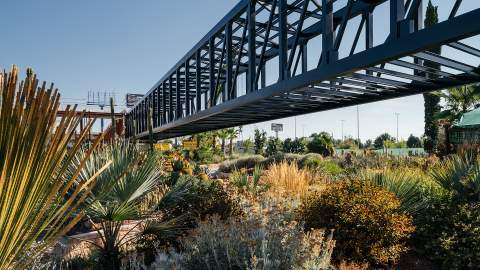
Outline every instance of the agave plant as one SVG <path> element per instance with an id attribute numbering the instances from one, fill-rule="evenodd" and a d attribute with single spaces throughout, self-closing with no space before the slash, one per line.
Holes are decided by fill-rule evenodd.
<path id="1" fill-rule="evenodd" d="M 395 194 L 401 202 L 400 210 L 413 216 L 417 216 L 428 206 L 427 189 L 421 182 L 417 176 L 400 171 L 391 171 L 387 170 L 379 173 L 368 173 L 370 172 L 363 173 L 363 179 L 371 183 Z"/>
<path id="2" fill-rule="evenodd" d="M 480 202 L 480 162 L 474 153 L 467 152 L 461 155 L 455 155 L 450 157 L 443 161 L 441 165 L 436 167 L 431 173 L 434 180 L 446 190 L 452 193 L 453 196 L 460 200 L 465 200 L 468 202 Z"/>
<path id="3" fill-rule="evenodd" d="M 82 206 L 98 175 L 110 164 L 106 159 L 86 178 L 80 179 L 79 174 L 91 152 L 100 142 L 101 136 L 86 153 L 76 166 L 70 167 L 70 177 L 65 177 L 68 166 L 81 146 L 93 122 L 89 123 L 71 147 L 69 145 L 81 120 L 81 116 L 76 115 L 75 108 L 66 107 L 66 115 L 57 122 L 57 112 L 59 107 L 60 97 L 53 85 L 47 90 L 45 83 L 38 88 L 38 80 L 31 70 L 27 70 L 27 78 L 18 86 L 18 69 L 14 66 L 9 74 L 0 73 L 0 269 L 23 268 L 39 253 L 43 251 L 74 226 L 82 217 Z M 21 256 L 27 251 L 30 256 Z"/>
<path id="4" fill-rule="evenodd" d="M 120 140 L 95 151 L 92 156 L 87 162 L 81 174 L 81 179 L 86 179 L 106 160 L 113 160 L 112 164 L 97 180 L 97 184 L 86 201 L 88 205 L 86 212 L 89 219 L 100 240 L 100 243 L 91 242 L 98 250 L 100 254 L 100 261 L 102 269 L 119 269 L 122 251 L 130 244 L 140 237 L 145 227 L 155 228 L 165 231 L 175 231 L 181 222 L 174 220 L 162 220 L 162 212 L 186 197 L 189 186 L 183 182 L 172 188 L 162 186 L 161 172 L 157 167 L 156 159 L 153 153 L 143 153 L 136 145 L 124 140 Z M 81 153 L 77 160 L 83 158 Z M 155 196 L 150 195 L 155 190 Z"/>

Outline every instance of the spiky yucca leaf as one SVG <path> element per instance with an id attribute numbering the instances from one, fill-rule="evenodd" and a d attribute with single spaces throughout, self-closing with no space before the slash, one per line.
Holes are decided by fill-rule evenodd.
<path id="1" fill-rule="evenodd" d="M 416 175 L 405 173 L 407 172 L 385 170 L 385 171 L 378 173 L 364 172 L 362 178 L 371 183 L 395 194 L 401 202 L 400 210 L 413 216 L 420 214 L 428 205 L 428 201 L 426 197 L 426 189 Z"/>
<path id="2" fill-rule="evenodd" d="M 82 117 L 75 114 L 75 108 L 66 107 L 66 115 L 57 122 L 57 113 L 60 102 L 58 91 L 53 89 L 53 84 L 47 89 L 45 83 L 38 88 L 38 81 L 32 71 L 28 70 L 26 80 L 18 84 L 18 69 L 14 66 L 9 74 L 0 73 L 0 269 L 4 269 L 25 267 L 31 258 L 20 258 L 24 252 L 32 248 L 33 244 L 39 240 L 40 245 L 36 244 L 36 251 L 40 252 L 50 245 L 60 236 L 68 231 L 82 216 L 79 208 L 89 192 L 95 179 L 110 163 L 105 162 L 87 179 L 77 181 L 80 171 L 91 151 L 79 162 L 70 178 L 63 177 L 69 165 L 94 122 L 90 122 L 80 134 L 80 138 L 72 147 L 68 146 Z M 91 149 L 96 147 L 100 141 L 100 136 Z"/>
<path id="3" fill-rule="evenodd" d="M 456 155 L 449 157 L 442 162 L 441 165 L 433 169 L 431 173 L 434 180 L 446 190 L 452 193 L 457 199 L 470 201 L 471 202 L 480 202 L 480 161 L 475 153 L 467 152 L 461 155 Z"/>

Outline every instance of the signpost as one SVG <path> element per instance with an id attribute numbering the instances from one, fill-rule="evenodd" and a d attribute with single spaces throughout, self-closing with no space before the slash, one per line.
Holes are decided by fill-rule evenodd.
<path id="1" fill-rule="evenodd" d="M 137 102 L 141 100 L 141 98 L 145 95 L 139 94 L 132 94 L 128 93 L 127 95 L 126 93 L 126 99 L 125 97 L 126 102 L 126 106 L 129 108 L 133 108 L 136 104 Z"/>
<path id="2" fill-rule="evenodd" d="M 159 151 L 168 151 L 172 149 L 172 145 L 169 143 L 156 143 L 158 144 L 154 144 L 154 148 Z"/>
<path id="3" fill-rule="evenodd" d="M 271 130 L 275 132 L 276 136 L 277 140 L 278 138 L 278 134 L 279 132 L 283 132 L 283 124 L 276 123 L 272 123 L 271 126 Z"/>
<path id="4" fill-rule="evenodd" d="M 184 140 L 182 143 L 184 149 L 190 151 L 196 150 L 197 148 L 197 142 L 193 140 Z"/>

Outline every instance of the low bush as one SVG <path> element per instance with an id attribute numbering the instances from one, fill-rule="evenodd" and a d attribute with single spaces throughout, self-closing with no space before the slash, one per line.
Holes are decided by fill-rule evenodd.
<path id="1" fill-rule="evenodd" d="M 229 179 L 232 184 L 241 192 L 249 192 L 253 194 L 261 193 L 262 192 L 268 190 L 269 186 L 264 184 L 260 182 L 263 172 L 263 168 L 259 166 L 256 166 L 250 176 L 245 170 L 238 170 L 231 173 Z"/>
<path id="2" fill-rule="evenodd" d="M 274 155 L 267 158 L 267 159 L 262 162 L 262 165 L 266 168 L 267 168 L 273 164 L 277 164 L 285 161 L 289 163 L 295 162 L 296 164 L 302 157 L 302 155 L 290 153 L 281 153 L 281 152 Z"/>
<path id="3" fill-rule="evenodd" d="M 180 177 L 177 183 L 179 185 L 187 181 L 190 186 L 189 195 L 182 201 L 163 215 L 161 219 L 170 220 L 179 224 L 175 225 L 185 231 L 196 228 L 198 220 L 202 220 L 211 215 L 215 215 L 225 220 L 232 216 L 239 216 L 241 212 L 238 201 L 233 198 L 224 190 L 222 182 L 215 180 L 204 180 L 191 176 L 185 175 Z M 147 228 L 144 234 L 149 235 L 139 242 L 139 250 L 145 252 L 151 252 L 154 250 L 153 245 L 155 244 L 165 248 L 172 247 L 179 248 L 178 235 L 172 234 L 158 233 L 154 230 Z M 147 254 L 147 260 L 153 254 Z"/>
<path id="4" fill-rule="evenodd" d="M 271 208 L 252 209 L 246 217 L 240 220 L 233 218 L 223 221 L 218 217 L 211 217 L 204 221 L 187 237 L 182 240 L 184 252 L 175 254 L 158 254 L 157 259 L 157 264 L 165 269 L 271 269 L 311 269 L 319 270 L 333 269 L 330 263 L 330 259 L 334 243 L 330 235 L 321 230 L 315 230 L 308 233 L 304 233 L 301 225 L 285 216 L 284 209 Z"/>
<path id="5" fill-rule="evenodd" d="M 299 162 L 301 167 L 310 170 L 323 176 L 327 178 L 337 178 L 344 174 L 345 170 L 338 164 L 336 160 L 329 158 L 325 159 L 316 157 L 317 156 L 314 156 L 304 159 Z"/>
<path id="6" fill-rule="evenodd" d="M 418 220 L 415 242 L 419 250 L 423 251 L 428 257 L 434 260 L 444 269 L 477 269 L 480 263 L 480 163 L 476 156 L 466 152 L 466 155 L 449 157 L 431 171 L 433 179 L 443 188 L 443 192 L 434 193 L 431 197 L 432 202 L 427 209 L 423 218 Z"/>
<path id="7" fill-rule="evenodd" d="M 446 197 L 437 201 L 430 205 L 424 218 L 417 226 L 417 231 L 414 239 L 419 249 L 425 253 L 428 257 L 438 263 L 442 269 L 477 269 L 480 264 L 480 205 L 476 204 L 463 203 L 457 204 L 452 202 L 450 198 Z"/>
<path id="8" fill-rule="evenodd" d="M 334 236 L 337 242 L 337 246 L 334 252 L 335 259 L 346 259 L 361 263 L 367 262 L 375 266 L 385 266 L 394 264 L 399 258 L 401 254 L 407 250 L 406 241 L 414 230 L 411 217 L 405 214 L 399 213 L 400 202 L 394 194 L 373 185 L 357 180 L 335 183 L 320 194 L 314 193 L 304 199 L 303 208 L 299 210 L 299 219 L 305 223 L 306 230 L 325 228 L 335 230 Z"/>
<path id="9" fill-rule="evenodd" d="M 309 153 L 309 154 L 304 155 L 300 158 L 298 162 L 300 167 L 303 168 L 309 167 L 309 164 L 313 165 L 318 164 L 323 160 L 323 156 L 320 154 L 313 153 Z"/>
<path id="10" fill-rule="evenodd" d="M 260 155 L 253 155 L 251 156 L 243 157 L 238 159 L 226 161 L 221 164 L 220 163 L 219 171 L 227 173 L 232 172 L 236 170 L 245 169 L 253 169 L 256 165 L 261 164 L 267 159 Z"/>
<path id="11" fill-rule="evenodd" d="M 334 177 L 339 175 L 343 173 L 344 171 L 334 160 L 328 159 L 321 162 L 319 167 L 316 169 L 326 174 Z"/>

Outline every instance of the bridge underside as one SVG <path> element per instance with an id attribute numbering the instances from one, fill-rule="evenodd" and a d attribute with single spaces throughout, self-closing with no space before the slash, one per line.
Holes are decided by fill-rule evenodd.
<path id="1" fill-rule="evenodd" d="M 372 46 L 372 25 L 368 26 L 369 14 L 364 12 L 386 1 L 345 1 L 345 8 L 339 8 L 336 13 L 330 8 L 330 13 L 346 20 L 334 21 L 331 31 L 334 37 L 328 37 L 328 26 L 324 25 L 321 14 L 328 14 L 329 10 L 326 6 L 331 0 L 322 0 L 322 7 L 316 3 L 322 38 L 321 55 L 317 66 L 311 70 L 307 68 L 306 47 L 302 47 L 295 41 L 307 35 L 297 23 L 293 23 L 301 34 L 286 33 L 286 48 L 282 51 L 280 22 L 274 21 L 268 26 L 269 20 L 275 20 L 277 1 L 265 1 L 262 5 L 270 5 L 271 15 L 263 25 L 263 36 L 265 43 L 278 43 L 264 46 L 257 38 L 249 39 L 253 45 L 245 50 L 245 56 L 237 56 L 238 66 L 233 65 L 235 54 L 230 52 L 231 61 L 225 58 L 225 47 L 236 46 L 224 39 L 225 46 L 219 41 L 219 52 L 208 59 L 215 64 L 209 69 L 209 63 L 196 70 L 192 64 L 196 62 L 194 53 L 173 69 L 171 74 L 160 81 L 127 117 L 127 134 L 141 139 L 149 137 L 148 120 L 152 123 L 154 138 L 158 140 L 194 134 L 200 132 L 248 124 L 406 96 L 463 85 L 480 82 L 480 42 L 478 38 L 480 31 L 480 9 L 475 9 L 455 16 L 462 1 L 455 1 L 448 19 L 426 29 L 417 26 L 421 18 L 421 1 L 390 0 L 390 10 L 400 6 L 405 8 L 395 20 L 388 36 L 382 44 Z M 339 56 L 335 35 L 341 38 L 349 17 L 362 17 L 350 52 L 344 57 Z M 268 86 L 264 81 L 259 84 L 259 77 L 265 77 L 265 61 L 278 57 L 278 69 L 278 80 Z M 246 73 L 246 93 L 242 95 L 237 94 L 236 76 Z M 315 10 L 308 10 L 309 5 L 301 1 L 296 1 L 301 13 L 313 15 Z M 249 28 L 246 22 L 243 38 L 262 31 L 260 26 Z M 361 32 L 365 34 L 365 48 L 359 52 L 355 49 Z M 278 31 L 274 42 L 267 32 L 277 25 Z M 237 46 L 243 50 L 244 45 L 248 47 L 248 42 L 238 40 Z M 221 40 L 222 31 L 213 32 L 212 36 Z M 269 45 L 274 53 L 263 59 Z M 247 16 L 245 20 L 257 26 L 252 16 Z M 204 75 L 202 67 L 206 67 L 206 81 L 201 81 Z M 302 69 L 297 71 L 297 64 L 302 61 Z M 207 43 L 214 46 L 210 36 Z M 251 4 L 246 4 L 247 14 Z M 286 5 L 291 9 L 298 6 Z M 277 17 L 282 13 L 279 7 Z M 256 60 L 250 62 L 249 57 Z M 358 8 L 358 14 L 353 13 Z"/>

